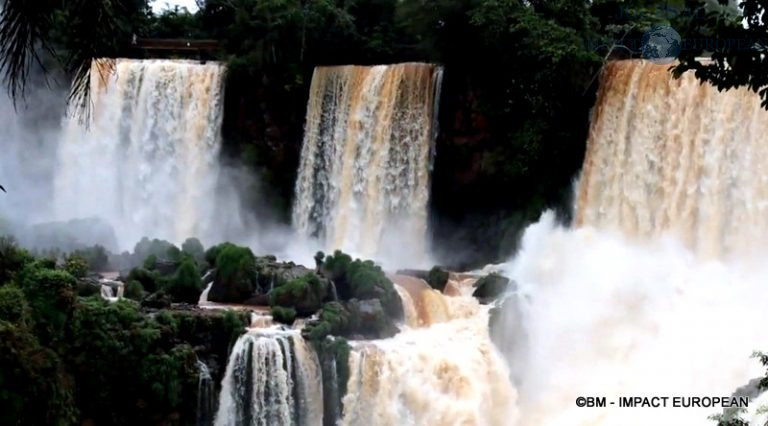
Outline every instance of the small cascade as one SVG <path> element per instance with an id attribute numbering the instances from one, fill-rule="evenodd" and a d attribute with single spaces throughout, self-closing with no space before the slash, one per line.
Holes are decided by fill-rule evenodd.
<path id="1" fill-rule="evenodd" d="M 213 423 L 213 408 L 214 404 L 213 385 L 213 381 L 207 365 L 198 359 L 197 363 L 199 371 L 197 409 L 196 422 L 197 426 L 211 426 Z"/>
<path id="2" fill-rule="evenodd" d="M 204 306 L 208 304 L 208 295 L 212 287 L 213 283 L 214 282 L 210 282 L 201 293 L 200 298 L 199 296 L 198 306 Z"/>
<path id="3" fill-rule="evenodd" d="M 107 279 L 100 279 L 100 293 L 101 297 L 110 302 L 115 302 L 123 298 L 124 288 L 124 283 Z"/>
<path id="4" fill-rule="evenodd" d="M 222 384 L 218 411 L 215 418 L 215 425 L 220 426 L 230 425 L 235 426 L 245 425 L 264 426 L 297 425 L 304 426 L 322 425 L 323 409 L 322 376 L 318 357 L 296 330 L 273 329 L 252 329 L 238 339 L 231 353 Z"/>
<path id="5" fill-rule="evenodd" d="M 103 284 L 102 283 L 100 290 L 101 297 L 107 300 L 114 298 L 113 290 L 110 286 Z"/>
<path id="6" fill-rule="evenodd" d="M 500 354 L 492 344 L 488 330 L 488 307 L 467 296 L 448 297 L 432 289 L 423 281 L 415 278 L 396 275 L 392 277 L 404 302 L 407 327 L 392 338 L 353 343 L 349 359 L 349 376 L 347 392 L 343 398 L 343 410 L 342 425 L 499 425 L 514 425 L 517 419 L 516 403 L 517 395 L 509 379 L 509 371 Z"/>

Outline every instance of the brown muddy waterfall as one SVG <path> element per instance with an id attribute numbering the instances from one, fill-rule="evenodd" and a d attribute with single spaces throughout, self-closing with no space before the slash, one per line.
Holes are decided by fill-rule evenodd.
<path id="1" fill-rule="evenodd" d="M 635 237 L 654 237 L 670 234 L 701 255 L 712 258 L 750 252 L 768 240 L 768 120 L 757 96 L 745 88 L 720 92 L 710 84 L 700 84 L 690 72 L 675 80 L 668 72 L 668 67 L 637 60 L 612 62 L 605 67 L 594 115 L 578 195 L 577 224 L 616 229 Z"/>
<path id="2" fill-rule="evenodd" d="M 656 424 L 695 425 L 716 424 L 707 417 L 724 413 L 721 407 L 691 406 L 676 409 L 673 402 L 663 407 L 619 408 L 618 397 L 698 397 L 750 392 L 751 401 L 744 417 L 754 425 L 766 423 L 765 414 L 758 408 L 768 400 L 768 394 L 744 386 L 765 374 L 761 364 L 749 357 L 768 342 L 768 332 L 760 325 L 765 321 L 768 226 L 768 118 L 756 94 L 743 89 L 721 92 L 688 73 L 675 80 L 668 68 L 638 59 L 606 63 L 592 119 L 586 156 L 576 192 L 575 223 L 568 228 L 557 223 L 553 212 L 545 212 L 539 222 L 526 229 L 517 256 L 503 269 L 517 283 L 517 292 L 504 307 L 492 335 L 508 359 L 519 395 L 520 426 L 551 425 L 627 426 Z M 578 396 L 603 395 L 615 405 L 598 408 L 578 407 Z"/>
<path id="3" fill-rule="evenodd" d="M 304 139 L 296 188 L 293 223 L 300 234 L 319 238 L 327 249 L 343 249 L 365 257 L 392 258 L 412 263 L 423 261 L 426 251 L 427 208 L 432 147 L 436 130 L 435 119 L 442 69 L 432 64 L 407 63 L 394 65 L 317 67 L 314 72 L 308 104 Z"/>

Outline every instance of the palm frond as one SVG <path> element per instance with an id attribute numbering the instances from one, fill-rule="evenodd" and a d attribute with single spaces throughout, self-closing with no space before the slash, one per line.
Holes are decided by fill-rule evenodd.
<path id="1" fill-rule="evenodd" d="M 56 5 L 54 0 L 5 0 L 0 7 L 0 72 L 5 78 L 7 89 L 13 100 L 23 97 L 30 68 L 33 62 L 37 62 L 42 67 L 42 62 L 38 54 L 40 48 L 52 52 L 46 40 L 46 35 L 50 29 L 52 12 Z"/>

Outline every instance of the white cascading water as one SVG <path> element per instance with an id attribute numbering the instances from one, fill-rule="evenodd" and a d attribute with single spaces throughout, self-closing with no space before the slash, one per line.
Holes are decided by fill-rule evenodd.
<path id="1" fill-rule="evenodd" d="M 488 306 L 482 306 L 469 294 L 444 295 L 432 289 L 423 281 L 408 277 L 394 276 L 404 306 L 406 322 L 400 333 L 389 339 L 354 342 L 350 356 L 347 392 L 343 399 L 343 417 L 340 424 L 347 426 L 364 425 L 378 426 L 399 425 L 514 425 L 518 415 L 515 405 L 517 395 L 509 379 L 509 372 L 502 357 L 491 341 L 488 330 Z M 471 284 L 461 289 L 471 293 Z"/>
<path id="2" fill-rule="evenodd" d="M 213 408 L 214 407 L 213 382 L 208 366 L 200 360 L 197 360 L 198 371 L 198 377 L 197 405 L 196 416 L 196 426 L 208 426 L 212 424 Z"/>
<path id="3" fill-rule="evenodd" d="M 400 260 L 404 263 L 412 264 L 426 261 L 426 235 L 430 164 L 436 127 L 435 120 L 442 70 L 436 65 L 410 63 L 394 65 L 366 67 L 354 66 L 318 67 L 314 72 L 308 104 L 304 139 L 296 188 L 296 198 L 293 213 L 293 225 L 302 236 L 319 238 L 326 248 L 346 250 L 364 257 Z"/>
<path id="4" fill-rule="evenodd" d="M 283 426 L 294 425 L 303 426 L 322 425 L 323 415 L 322 377 L 318 357 L 296 330 L 286 330 L 270 327 L 252 329 L 239 338 L 232 350 L 227 366 L 219 399 L 219 405 L 214 424 L 218 426 Z"/>
<path id="5" fill-rule="evenodd" d="M 90 86 L 91 103 L 89 120 L 71 119 L 66 122 L 59 150 L 55 181 L 54 201 L 56 216 L 60 219 L 99 216 L 113 225 L 122 249 L 130 247 L 143 236 L 166 239 L 178 243 L 191 236 L 211 237 L 211 226 L 223 221 L 217 214 L 217 209 L 228 210 L 217 203 L 216 191 L 222 112 L 224 66 L 219 63 L 171 60 L 100 59 L 92 62 Z"/>
<path id="6" fill-rule="evenodd" d="M 719 91 L 687 74 L 675 81 L 664 67 L 641 61 L 620 61 L 606 65 L 592 125 L 584 167 L 579 185 L 574 228 L 558 227 L 551 212 L 526 231 L 519 254 L 503 269 L 520 287 L 504 306 L 501 325 L 492 331 L 508 360 L 519 392 L 520 425 L 715 425 L 707 416 L 722 413 L 722 408 L 618 408 L 619 396 L 726 397 L 751 380 L 764 375 L 764 368 L 750 357 L 753 351 L 768 349 L 768 331 L 763 325 L 766 319 L 768 266 L 758 259 L 767 254 L 768 167 L 764 166 L 768 113 L 760 109 L 758 96 L 745 90 Z M 605 397 L 618 405 L 604 408 L 580 408 L 575 405 L 578 396 Z M 754 399 L 750 405 L 750 416 L 766 417 L 756 414 Z"/>

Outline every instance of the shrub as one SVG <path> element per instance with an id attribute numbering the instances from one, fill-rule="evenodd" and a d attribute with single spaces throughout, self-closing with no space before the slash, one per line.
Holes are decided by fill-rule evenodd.
<path id="1" fill-rule="evenodd" d="M 100 245 L 94 245 L 94 246 L 75 251 L 74 254 L 84 259 L 87 263 L 90 270 L 95 271 L 102 271 L 107 270 L 109 258 L 106 249 Z"/>
<path id="2" fill-rule="evenodd" d="M 20 272 L 26 264 L 34 261 L 27 251 L 19 248 L 15 239 L 10 236 L 0 236 L 0 285 L 4 284 L 12 280 L 18 272 Z"/>
<path id="3" fill-rule="evenodd" d="M 182 253 L 181 251 L 178 247 L 171 245 L 166 252 L 166 259 L 167 259 L 174 262 L 180 262 L 182 259 Z"/>
<path id="4" fill-rule="evenodd" d="M 276 305 L 271 307 L 271 314 L 274 321 L 290 325 L 294 323 L 297 313 L 294 308 Z"/>
<path id="5" fill-rule="evenodd" d="M 343 335 L 347 333 L 350 328 L 350 315 L 346 308 L 339 302 L 329 302 L 324 304 L 317 319 L 309 322 L 302 331 L 302 335 L 306 338 L 313 340 L 320 340 L 329 335 Z"/>
<path id="6" fill-rule="evenodd" d="M 157 256 L 153 254 L 150 254 L 143 262 L 143 268 L 150 271 L 153 271 L 157 269 Z"/>
<path id="7" fill-rule="evenodd" d="M 387 315 L 395 319 L 401 319 L 403 315 L 402 303 L 393 284 L 379 267 L 369 260 L 364 260 L 357 259 L 353 261 L 350 256 L 336 250 L 333 255 L 325 257 L 321 269 L 321 273 L 332 280 L 336 286 L 337 293 L 341 300 L 360 299 L 379 299 Z"/>
<path id="8" fill-rule="evenodd" d="M 32 311 L 32 316 L 38 326 L 38 336 L 45 341 L 62 338 L 61 331 L 66 323 L 74 303 L 76 281 L 74 277 L 65 271 L 47 268 L 45 264 L 34 262 L 24 268 L 20 275 L 21 277 L 22 289 Z"/>
<path id="9" fill-rule="evenodd" d="M 176 302 L 197 303 L 202 289 L 202 281 L 197 267 L 194 261 L 189 258 L 183 261 L 173 277 L 166 284 L 165 290 Z"/>
<path id="10" fill-rule="evenodd" d="M 298 316 L 308 316 L 314 314 L 320 307 L 327 294 L 328 285 L 315 274 L 310 272 L 298 278 L 292 280 L 276 288 L 269 292 L 269 302 L 270 306 L 280 306 L 294 308 Z"/>
<path id="11" fill-rule="evenodd" d="M 126 282 L 134 281 L 138 281 L 147 292 L 153 293 L 159 289 L 158 280 L 159 280 L 159 276 L 156 272 L 148 270 L 144 268 L 133 268 L 129 273 L 127 277 Z"/>
<path id="12" fill-rule="evenodd" d="M 143 237 L 136 245 L 134 249 L 133 257 L 136 265 L 140 264 L 149 256 L 154 255 L 158 259 L 178 260 L 180 256 L 180 250 L 168 241 L 156 239 L 150 240 L 146 237 Z"/>
<path id="13" fill-rule="evenodd" d="M 87 261 L 83 258 L 76 254 L 74 254 L 69 256 L 66 260 L 64 268 L 66 271 L 76 278 L 83 278 L 87 275 L 89 267 Z"/>
<path id="14" fill-rule="evenodd" d="M 7 285 L 0 288 L 0 320 L 15 323 L 26 323 L 29 312 L 29 308 L 27 302 L 21 289 L 12 285 Z"/>
<path id="15" fill-rule="evenodd" d="M 131 280 L 125 284 L 124 297 L 132 300 L 141 301 L 143 297 L 144 289 L 140 282 L 135 280 Z"/>
<path id="16" fill-rule="evenodd" d="M 216 270 L 214 283 L 209 293 L 209 300 L 217 302 L 240 302 L 251 296 L 257 285 L 255 257 L 249 248 L 241 247 L 229 243 L 225 243 L 216 247 L 214 251 L 209 250 L 206 259 L 215 252 L 216 256 L 214 263 Z"/>
<path id="17" fill-rule="evenodd" d="M 0 390 L 0 424 L 9 425 L 65 425 L 78 423 L 77 406 L 72 398 L 73 386 L 67 380 L 61 365 L 60 359 L 54 351 L 42 345 L 40 340 L 27 327 L 0 320 Z"/>
<path id="18" fill-rule="evenodd" d="M 196 238 L 187 238 L 182 244 L 181 248 L 182 252 L 187 254 L 191 256 L 198 262 L 204 261 L 205 255 L 205 251 L 203 246 L 201 242 Z"/>

